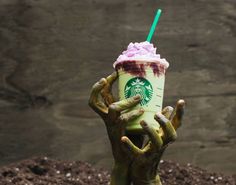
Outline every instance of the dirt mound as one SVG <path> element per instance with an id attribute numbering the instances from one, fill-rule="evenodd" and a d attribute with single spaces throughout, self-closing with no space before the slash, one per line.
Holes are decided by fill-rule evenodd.
<path id="1" fill-rule="evenodd" d="M 74 162 L 55 160 L 50 159 L 46 157 L 37 158 L 29 159 L 0 168 L 0 184 L 3 185 L 17 184 L 18 185 L 106 185 L 109 183 L 110 173 L 102 169 L 97 169 L 93 168 L 90 164 L 83 162 L 78 161 Z M 168 161 L 161 161 L 161 169 L 160 171 L 163 185 L 235 185 L 236 181 L 235 177 L 231 176 L 227 176 L 220 174 L 214 173 L 210 173 L 197 167 L 195 167 L 189 164 L 184 166 Z"/>

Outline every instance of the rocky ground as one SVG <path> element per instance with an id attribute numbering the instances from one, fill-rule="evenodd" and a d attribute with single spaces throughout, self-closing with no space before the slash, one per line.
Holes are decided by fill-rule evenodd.
<path id="1" fill-rule="evenodd" d="M 88 163 L 82 162 L 67 161 L 55 160 L 45 157 L 35 158 L 23 161 L 0 168 L 0 184 L 5 185 L 14 185 L 12 184 L 21 185 L 88 185 L 108 185 L 110 177 L 110 173 L 102 169 L 96 169 Z M 218 173 L 210 173 L 200 168 L 193 166 L 190 164 L 184 165 L 180 165 L 176 163 L 169 161 L 161 161 L 160 169 L 160 173 L 163 185 L 236 185 L 236 176 L 226 176 L 222 174 Z"/>

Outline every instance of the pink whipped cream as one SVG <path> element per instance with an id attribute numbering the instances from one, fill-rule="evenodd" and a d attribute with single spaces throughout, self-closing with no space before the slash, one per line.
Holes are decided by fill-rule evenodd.
<path id="1" fill-rule="evenodd" d="M 169 66 L 169 63 L 167 62 L 165 58 L 161 58 L 160 55 L 161 54 L 156 54 L 156 48 L 150 43 L 146 41 L 143 42 L 137 43 L 138 42 L 132 43 L 132 42 L 128 45 L 127 50 L 122 52 L 122 53 L 117 59 L 113 65 L 114 69 L 117 64 L 118 64 L 125 61 L 134 61 L 139 60 L 143 61 L 144 60 L 150 62 L 155 62 L 155 63 L 163 65 L 166 70 Z"/>

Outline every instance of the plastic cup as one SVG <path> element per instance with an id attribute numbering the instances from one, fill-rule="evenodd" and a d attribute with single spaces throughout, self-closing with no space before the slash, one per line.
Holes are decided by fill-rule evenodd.
<path id="1" fill-rule="evenodd" d="M 140 120 L 145 120 L 148 124 L 152 126 L 157 130 L 158 130 L 160 126 L 156 120 L 154 120 L 154 116 L 156 112 L 161 112 L 162 108 L 164 90 L 165 74 L 165 70 L 164 66 L 156 62 L 151 61 L 139 60 L 133 61 L 125 61 L 118 64 L 115 67 L 118 73 L 118 89 L 119 99 L 122 100 L 137 95 L 141 95 L 141 100 L 139 104 L 132 109 L 140 109 L 141 107 L 144 109 L 144 113 L 140 117 L 133 120 L 128 123 L 126 127 L 126 132 L 130 134 L 139 134 L 144 132 L 140 125 Z"/>

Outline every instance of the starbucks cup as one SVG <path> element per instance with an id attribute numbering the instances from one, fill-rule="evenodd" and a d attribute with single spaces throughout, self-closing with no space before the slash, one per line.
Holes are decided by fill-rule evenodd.
<path id="1" fill-rule="evenodd" d="M 143 60 L 122 61 L 118 63 L 114 66 L 118 74 L 118 81 L 119 99 L 121 100 L 126 99 L 132 97 L 136 95 L 140 95 L 141 99 L 140 103 L 132 109 L 138 109 L 143 108 L 144 112 L 141 116 L 131 121 L 127 124 L 126 129 L 127 133 L 134 134 L 139 134 L 144 132 L 140 125 L 140 121 L 143 120 L 153 127 L 158 130 L 159 126 L 158 122 L 154 120 L 154 116 L 156 112 L 161 112 L 162 108 L 164 90 L 165 74 L 165 66 L 157 61 L 150 61 L 141 59 Z M 132 111 L 130 110 L 126 110 L 126 111 Z"/>

